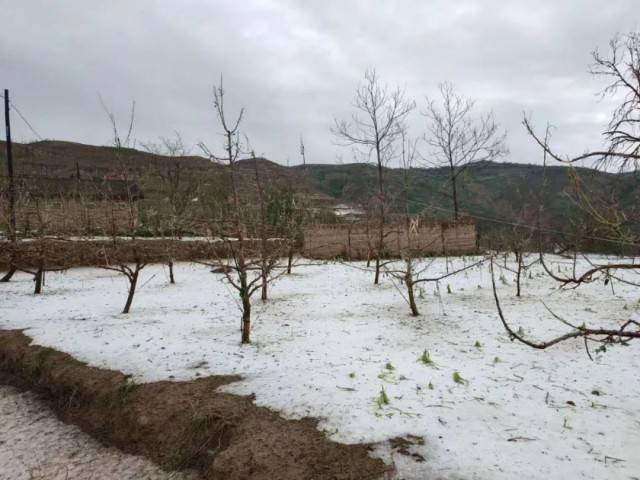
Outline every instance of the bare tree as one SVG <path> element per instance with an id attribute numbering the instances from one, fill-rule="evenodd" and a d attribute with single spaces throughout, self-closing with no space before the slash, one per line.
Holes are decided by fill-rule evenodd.
<path id="1" fill-rule="evenodd" d="M 601 93 L 602 97 L 620 98 L 620 104 L 613 112 L 604 136 L 607 143 L 606 148 L 589 151 L 575 156 L 558 154 L 545 139 L 537 134 L 528 118 L 523 118 L 525 127 L 536 143 L 553 159 L 559 162 L 572 164 L 585 160 L 593 160 L 596 166 L 606 167 L 611 166 L 621 171 L 631 167 L 637 169 L 640 158 L 640 32 L 632 32 L 624 35 L 616 35 L 609 43 L 609 55 L 604 57 L 597 49 L 592 54 L 594 62 L 590 70 L 593 75 L 611 80 Z"/>
<path id="2" fill-rule="evenodd" d="M 472 163 L 494 160 L 507 153 L 505 144 L 506 134 L 500 132 L 491 112 L 475 117 L 475 101 L 457 94 L 454 87 L 451 83 L 446 82 L 439 85 L 441 100 L 440 105 L 434 100 L 427 98 L 427 107 L 423 113 L 427 121 L 427 134 L 425 138 L 427 143 L 432 148 L 430 164 L 448 167 L 455 222 L 459 219 L 459 203 L 458 182 L 459 178 Z"/>
<path id="3" fill-rule="evenodd" d="M 395 145 L 405 130 L 404 122 L 407 116 L 415 107 L 415 102 L 407 100 L 404 91 L 398 88 L 391 90 L 385 85 L 381 83 L 374 69 L 370 69 L 365 72 L 364 82 L 356 90 L 354 105 L 356 111 L 349 122 L 345 120 L 340 121 L 336 120 L 332 132 L 341 144 L 347 146 L 354 146 L 364 148 L 368 157 L 373 156 L 377 167 L 377 179 L 378 227 L 374 283 L 379 284 L 381 260 L 384 254 L 385 226 L 386 207 L 384 170 L 394 155 L 394 149 Z"/>
<path id="4" fill-rule="evenodd" d="M 422 283 L 437 282 L 482 264 L 484 260 L 477 262 L 449 272 L 447 263 L 447 273 L 433 277 L 425 276 L 434 260 L 427 261 L 426 256 L 432 245 L 423 243 L 420 238 L 420 215 L 411 213 L 411 202 L 413 190 L 413 169 L 417 155 L 417 142 L 403 134 L 401 140 L 400 154 L 403 182 L 399 200 L 402 221 L 394 226 L 398 235 L 401 261 L 383 265 L 384 272 L 388 274 L 395 280 L 394 285 L 408 304 L 412 316 L 419 316 L 419 311 L 416 300 L 416 290 Z"/>
<path id="5" fill-rule="evenodd" d="M 226 247 L 225 258 L 217 258 L 215 262 L 216 270 L 224 274 L 227 281 L 239 294 L 241 301 L 241 340 L 243 344 L 250 343 L 251 319 L 251 297 L 258 290 L 263 288 L 263 283 L 272 281 L 274 277 L 267 277 L 263 276 L 262 263 L 263 259 L 255 255 L 251 248 L 251 244 L 255 239 L 247 239 L 247 230 L 249 223 L 247 217 L 252 210 L 248 205 L 244 205 L 241 201 L 240 181 L 237 169 L 240 157 L 249 153 L 240 132 L 240 126 L 244 113 L 243 107 L 233 121 L 228 118 L 225 109 L 225 92 L 221 78 L 220 84 L 214 87 L 214 109 L 223 132 L 224 142 L 224 155 L 216 155 L 204 144 L 199 145 L 211 160 L 226 164 L 231 188 L 231 224 L 232 236 L 218 228 Z"/>
<path id="6" fill-rule="evenodd" d="M 65 266 L 60 265 L 64 263 L 51 244 L 48 237 L 49 231 L 52 227 L 51 210 L 44 204 L 43 200 L 34 195 L 24 194 L 27 198 L 23 200 L 25 210 L 28 209 L 28 214 L 31 218 L 33 229 L 33 237 L 30 242 L 13 244 L 17 250 L 14 258 L 17 259 L 16 265 L 18 270 L 33 276 L 34 286 L 34 294 L 41 294 L 45 284 L 47 272 L 67 270 Z M 59 208 L 63 208 L 64 202 L 60 202 Z M 20 249 L 22 253 L 17 253 Z"/>
<path id="7" fill-rule="evenodd" d="M 595 166 L 604 169 L 612 167 L 620 171 L 637 168 L 640 157 L 640 37 L 638 33 L 632 33 L 622 36 L 616 36 L 610 43 L 610 54 L 604 57 L 597 51 L 593 52 L 594 65 L 590 71 L 595 75 L 610 78 L 611 82 L 601 94 L 605 96 L 613 96 L 620 99 L 620 104 L 614 111 L 604 135 L 607 144 L 605 148 L 588 152 L 575 156 L 559 154 L 550 146 L 548 128 L 544 137 L 536 133 L 529 119 L 525 117 L 523 123 L 528 133 L 541 148 L 545 156 L 562 163 L 573 164 L 585 160 L 593 160 Z M 624 344 L 633 339 L 640 338 L 640 324 L 632 319 L 625 321 L 617 328 L 587 327 L 584 323 L 580 325 L 562 318 L 549 310 L 551 315 L 570 329 L 568 333 L 540 342 L 525 339 L 511 328 L 501 308 L 495 285 L 492 262 L 492 273 L 494 296 L 498 313 L 504 327 L 512 338 L 534 348 L 543 349 L 572 338 L 582 338 L 589 357 L 588 341 L 597 342 L 603 345 L 620 343 Z M 626 216 L 615 202 L 609 205 L 589 193 L 573 169 L 570 173 L 573 178 L 574 189 L 573 198 L 580 207 L 605 235 L 604 240 L 624 245 L 630 244 L 637 245 L 638 236 L 629 226 Z M 577 245 L 573 245 L 572 270 L 569 274 L 552 271 L 540 249 L 539 259 L 547 274 L 560 284 L 561 288 L 576 288 L 583 284 L 601 280 L 607 285 L 614 278 L 629 284 L 640 286 L 636 283 L 616 276 L 617 270 L 640 273 L 640 264 L 623 260 L 601 263 L 594 263 L 584 256 L 589 265 L 585 271 L 579 272 L 577 266 Z"/>
<path id="8" fill-rule="evenodd" d="M 400 158 L 403 177 L 403 183 L 401 197 L 403 216 L 400 235 L 404 236 L 405 245 L 400 252 L 404 268 L 394 269 L 386 269 L 391 275 L 404 284 L 406 291 L 406 300 L 413 316 L 418 316 L 419 312 L 415 299 L 415 284 L 418 272 L 416 271 L 419 254 L 418 238 L 419 234 L 418 227 L 419 216 L 412 216 L 410 208 L 410 201 L 413 183 L 412 172 L 416 155 L 416 142 L 408 139 L 403 132 L 401 140 L 401 153 Z"/>
<path id="9" fill-rule="evenodd" d="M 591 359 L 588 344 L 589 340 L 603 345 L 618 344 L 624 344 L 631 340 L 640 338 L 640 323 L 630 319 L 625 322 L 618 328 L 589 328 L 583 323 L 579 325 L 568 321 L 555 314 L 547 307 L 550 314 L 559 321 L 570 328 L 571 331 L 548 340 L 540 341 L 536 341 L 525 337 L 520 333 L 511 327 L 502 309 L 497 292 L 494 271 L 494 262 L 492 256 L 491 261 L 491 272 L 493 293 L 499 317 L 504 327 L 511 339 L 514 339 L 530 347 L 538 349 L 545 349 L 562 342 L 570 339 L 579 338 L 583 339 L 586 351 Z"/>
<path id="10" fill-rule="evenodd" d="M 135 117 L 135 102 L 132 102 L 127 132 L 125 137 L 121 136 L 114 113 L 108 109 L 104 102 L 100 99 L 104 110 L 108 117 L 112 128 L 112 143 L 115 149 L 115 162 L 120 171 L 120 180 L 124 182 L 127 217 L 126 232 L 130 238 L 121 242 L 117 237 L 121 232 L 114 217 L 114 222 L 112 230 L 112 243 L 115 259 L 110 258 L 109 251 L 105 246 L 102 253 L 104 261 L 100 268 L 115 271 L 124 275 L 129 284 L 126 301 L 122 313 L 127 314 L 129 313 L 138 284 L 139 275 L 141 271 L 147 264 L 147 259 L 141 250 L 141 246 L 136 243 L 136 232 L 138 216 L 135 193 L 132 188 L 132 180 L 125 156 L 125 150 L 131 147 L 133 143 L 132 135 Z M 112 209 L 112 216 L 114 216 L 114 199 L 107 199 L 107 206 Z M 119 245 L 123 251 L 131 251 L 127 254 L 118 255 Z M 106 189 L 104 194 L 108 196 Z M 132 260 L 131 264 L 126 260 Z"/>
<path id="11" fill-rule="evenodd" d="M 303 137 L 301 136 L 300 135 L 299 146 L 299 151 L 301 158 L 304 172 L 306 173 L 307 164 L 306 159 L 306 150 Z"/>
<path id="12" fill-rule="evenodd" d="M 8 242 L 7 248 L 11 251 L 11 255 L 16 255 L 18 250 L 18 241 L 15 210 L 16 208 L 16 190 L 14 178 L 8 178 L 5 185 L 4 183 L 0 185 L 0 200 L 2 200 L 2 204 L 0 207 L 0 216 L 1 220 L 0 225 L 6 226 L 6 240 L 0 240 L 0 242 Z M 0 277 L 0 283 L 4 283 L 9 282 L 18 269 L 17 264 L 17 259 L 12 256 L 9 260 L 5 274 Z"/>
<path id="13" fill-rule="evenodd" d="M 166 264 L 169 270 L 169 279 L 171 284 L 175 284 L 174 261 L 176 243 L 182 236 L 184 232 L 192 223 L 188 213 L 197 189 L 197 183 L 183 163 L 189 152 L 181 138 L 180 134 L 176 132 L 175 138 L 162 138 L 158 144 L 145 143 L 144 148 L 155 155 L 165 157 L 157 160 L 157 174 L 160 180 L 168 209 L 167 215 L 163 215 L 160 221 L 163 236 L 169 236 L 170 240 L 166 246 Z"/>
<path id="14" fill-rule="evenodd" d="M 258 257 L 260 275 L 261 279 L 260 283 L 261 287 L 261 299 L 264 303 L 268 298 L 268 285 L 273 279 L 273 274 L 276 268 L 279 266 L 281 253 L 280 244 L 274 242 L 280 239 L 270 238 L 270 234 L 273 231 L 267 223 L 267 207 L 264 189 L 259 172 L 259 160 L 252 151 L 254 166 L 255 179 L 257 190 L 259 207 L 257 214 L 258 221 L 257 223 L 259 239 Z"/>

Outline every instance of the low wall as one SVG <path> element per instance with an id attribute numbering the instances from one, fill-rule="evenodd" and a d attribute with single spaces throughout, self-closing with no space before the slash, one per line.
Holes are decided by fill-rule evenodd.
<path id="1" fill-rule="evenodd" d="M 42 258 L 48 268 L 67 268 L 83 266 L 101 266 L 107 264 L 136 263 L 137 259 L 144 263 L 159 263 L 169 261 L 191 261 L 224 258 L 229 256 L 230 243 L 223 241 L 156 239 L 72 240 L 45 238 L 24 240 L 13 244 L 8 241 L 0 241 L 0 271 L 7 269 L 12 262 L 20 268 L 36 267 Z M 258 240 L 245 240 L 245 250 L 249 256 L 256 255 L 260 246 Z M 284 250 L 284 242 L 278 239 L 267 242 L 270 248 Z"/>
<path id="2" fill-rule="evenodd" d="M 477 251 L 477 235 L 475 223 L 460 223 L 458 224 L 429 224 L 417 226 L 411 230 L 408 236 L 406 226 L 396 225 L 387 225 L 384 230 L 384 249 L 383 256 L 398 256 L 409 248 L 416 253 L 423 255 L 454 255 L 474 253 Z M 342 257 L 350 259 L 365 259 L 376 254 L 379 235 L 379 229 L 359 224 L 341 224 L 339 225 L 318 225 L 305 229 L 304 236 L 303 254 L 308 257 L 315 258 L 329 258 Z"/>

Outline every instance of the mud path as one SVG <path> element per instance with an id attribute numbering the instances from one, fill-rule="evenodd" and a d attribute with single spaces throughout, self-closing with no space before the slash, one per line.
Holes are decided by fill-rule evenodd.
<path id="1" fill-rule="evenodd" d="M 168 471 L 195 469 L 206 479 L 319 479 L 380 479 L 388 469 L 381 460 L 370 457 L 368 447 L 364 445 L 344 445 L 329 441 L 317 428 L 315 419 L 285 420 L 269 409 L 254 406 L 251 398 L 217 392 L 218 386 L 234 381 L 234 377 L 213 376 L 189 382 L 163 382 L 136 384 L 120 372 L 89 367 L 66 354 L 47 348 L 31 345 L 31 339 L 19 331 L 0 331 L 0 382 L 31 389 L 66 423 L 74 424 L 104 445 L 116 447 L 128 454 L 144 455 Z"/>

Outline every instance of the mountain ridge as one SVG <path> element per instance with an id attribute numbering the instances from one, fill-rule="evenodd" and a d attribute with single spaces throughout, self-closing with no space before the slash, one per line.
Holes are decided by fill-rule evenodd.
<path id="1" fill-rule="evenodd" d="M 562 165 L 546 166 L 508 162 L 479 162 L 469 166 L 459 180 L 460 212 L 477 219 L 483 231 L 491 228 L 485 218 L 530 223 L 535 219 L 550 228 L 566 228 L 571 221 L 583 221 L 579 209 L 569 196 L 571 185 L 570 172 L 575 171 L 592 196 L 613 202 L 623 210 L 635 212 L 640 201 L 640 190 L 636 174 L 604 172 L 585 167 L 576 167 L 572 170 Z M 134 149 L 118 149 L 108 146 L 97 146 L 64 141 L 42 141 L 26 144 L 14 143 L 15 171 L 20 175 L 41 175 L 48 176 L 71 175 L 75 171 L 89 172 L 98 177 L 106 175 L 117 167 L 118 162 L 125 164 L 134 177 L 141 179 L 143 190 L 156 190 L 157 195 L 163 194 L 152 175 L 153 169 L 162 168 L 172 157 Z M 376 196 L 376 167 L 370 163 L 283 165 L 264 157 L 239 160 L 238 167 L 245 185 L 254 182 L 256 165 L 265 184 L 278 181 L 293 185 L 308 195 L 321 195 L 337 202 L 365 206 Z M 446 167 L 417 167 L 411 169 L 411 191 L 409 197 L 409 207 L 412 214 L 428 209 L 432 216 L 444 220 L 450 219 L 452 207 L 449 195 L 448 171 Z M 198 155 L 180 157 L 181 164 L 193 177 L 204 178 L 219 177 L 225 166 Z M 392 209 L 403 210 L 399 203 L 403 182 L 403 169 L 395 167 L 384 168 L 387 197 Z M 0 142 L 0 173 L 7 175 L 4 142 Z"/>

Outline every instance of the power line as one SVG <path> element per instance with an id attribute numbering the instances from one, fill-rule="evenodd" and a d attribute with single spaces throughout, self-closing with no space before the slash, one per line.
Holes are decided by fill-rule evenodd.
<path id="1" fill-rule="evenodd" d="M 9 101 L 10 106 L 18 115 L 21 119 L 36 137 L 38 140 L 42 141 L 43 137 L 39 134 L 18 108 L 12 100 Z M 4 95 L 0 94 L 0 98 L 4 99 Z"/>
<path id="2" fill-rule="evenodd" d="M 15 105 L 13 102 L 9 102 L 14 111 L 15 110 L 18 115 L 31 131 L 38 139 L 38 140 L 42 141 L 43 139 L 21 112 Z"/>

